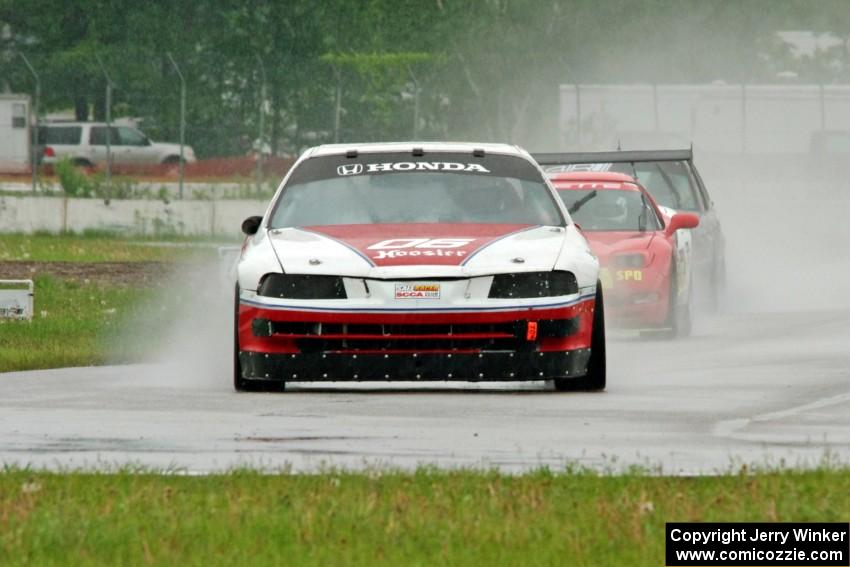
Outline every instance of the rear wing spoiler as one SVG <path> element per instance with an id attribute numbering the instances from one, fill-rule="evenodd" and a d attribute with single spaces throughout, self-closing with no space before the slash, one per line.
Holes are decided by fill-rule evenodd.
<path id="1" fill-rule="evenodd" d="M 685 149 L 683 150 L 620 151 L 571 153 L 536 153 L 531 156 L 541 165 L 557 165 L 603 163 L 627 163 L 661 161 L 693 161 L 693 149 Z"/>

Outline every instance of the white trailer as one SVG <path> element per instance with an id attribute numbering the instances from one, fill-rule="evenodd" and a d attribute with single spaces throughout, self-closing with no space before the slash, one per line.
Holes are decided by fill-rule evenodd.
<path id="1" fill-rule="evenodd" d="M 31 167 L 30 159 L 32 130 L 31 126 L 31 104 L 29 95 L 9 94 L 0 94 L 0 173 L 22 173 L 29 172 Z"/>

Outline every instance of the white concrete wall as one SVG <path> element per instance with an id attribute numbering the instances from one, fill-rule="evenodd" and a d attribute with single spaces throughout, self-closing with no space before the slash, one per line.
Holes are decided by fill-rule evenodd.
<path id="1" fill-rule="evenodd" d="M 242 221 L 249 216 L 264 214 L 268 201 L 225 200 L 221 201 L 176 201 L 166 204 L 161 201 L 143 200 L 113 200 L 108 205 L 99 199 L 68 199 L 57 197 L 0 196 L 0 233 L 46 231 L 50 232 L 96 230 L 106 230 L 141 235 L 172 233 L 191 235 L 222 234 L 238 234 Z"/>

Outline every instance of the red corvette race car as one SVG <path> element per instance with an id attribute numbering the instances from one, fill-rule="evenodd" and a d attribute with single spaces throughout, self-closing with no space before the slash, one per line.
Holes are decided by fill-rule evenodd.
<path id="1" fill-rule="evenodd" d="M 600 277 L 606 298 L 606 314 L 612 322 L 622 327 L 642 329 L 665 329 L 673 336 L 687 336 L 691 327 L 691 235 L 685 229 L 697 227 L 699 217 L 691 213 L 680 213 L 658 206 L 646 190 L 629 175 L 610 172 L 570 172 L 549 174 L 550 179 L 573 219 L 583 232 L 600 263 Z"/>

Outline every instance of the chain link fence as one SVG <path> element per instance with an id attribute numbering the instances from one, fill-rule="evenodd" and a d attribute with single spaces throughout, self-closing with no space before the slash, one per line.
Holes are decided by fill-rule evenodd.
<path id="1" fill-rule="evenodd" d="M 560 114 L 559 125 L 562 145 L 566 149 L 592 150 L 681 148 L 690 146 L 706 152 L 764 155 L 824 153 L 850 153 L 850 85 L 598 85 L 561 85 L 560 90 Z"/>

